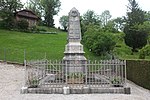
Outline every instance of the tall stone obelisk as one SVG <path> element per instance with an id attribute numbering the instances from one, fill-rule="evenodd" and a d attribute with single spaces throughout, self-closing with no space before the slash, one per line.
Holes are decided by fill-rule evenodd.
<path id="1" fill-rule="evenodd" d="M 69 13 L 69 17 L 68 30 L 68 36 L 67 41 L 68 39 L 68 43 L 65 47 L 65 53 L 64 51 L 65 57 L 64 55 L 63 61 L 67 64 L 66 68 L 67 66 L 67 72 L 71 73 L 78 72 L 84 72 L 86 70 L 85 65 L 87 61 L 85 57 L 84 56 L 83 45 L 79 42 L 81 42 L 81 35 L 80 20 L 80 14 L 76 8 L 72 8 Z"/>

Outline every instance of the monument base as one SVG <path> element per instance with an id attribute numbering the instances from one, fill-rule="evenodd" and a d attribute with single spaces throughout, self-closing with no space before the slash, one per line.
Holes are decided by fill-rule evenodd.
<path id="1" fill-rule="evenodd" d="M 83 73 L 87 70 L 86 65 L 87 61 L 85 57 L 84 56 L 83 45 L 79 42 L 69 42 L 65 47 L 65 51 L 64 53 L 65 55 L 63 59 L 65 65 L 64 68 L 64 72 L 69 74 L 72 73 Z"/>

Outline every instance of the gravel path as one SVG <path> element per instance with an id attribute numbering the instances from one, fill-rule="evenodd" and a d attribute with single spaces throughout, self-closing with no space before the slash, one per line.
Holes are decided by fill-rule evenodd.
<path id="1" fill-rule="evenodd" d="M 24 71 L 23 67 L 17 66 L 16 66 L 9 64 L 0 63 L 0 100 L 150 100 L 150 91 L 138 86 L 133 83 L 128 81 L 127 85 L 131 87 L 131 93 L 130 95 L 124 94 L 72 94 L 68 95 L 58 94 L 20 94 L 20 90 L 23 85 L 24 80 Z"/>

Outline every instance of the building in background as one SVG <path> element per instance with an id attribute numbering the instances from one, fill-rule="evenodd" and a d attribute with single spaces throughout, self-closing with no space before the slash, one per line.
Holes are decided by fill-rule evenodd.
<path id="1" fill-rule="evenodd" d="M 31 27 L 36 26 L 38 22 L 40 19 L 34 12 L 30 10 L 24 9 L 25 10 L 21 10 L 15 13 L 15 17 L 17 21 L 24 19 L 28 21 L 29 25 L 29 27 Z"/>

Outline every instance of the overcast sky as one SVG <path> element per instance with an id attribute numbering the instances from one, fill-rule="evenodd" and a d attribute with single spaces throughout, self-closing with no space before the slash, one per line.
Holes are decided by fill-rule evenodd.
<path id="1" fill-rule="evenodd" d="M 77 8 L 80 13 L 80 15 L 83 15 L 87 10 L 91 10 L 95 11 L 96 14 L 100 15 L 103 11 L 108 10 L 109 10 L 111 15 L 112 15 L 112 19 L 113 18 L 121 17 L 126 15 L 127 8 L 126 5 L 128 5 L 128 0 L 60 0 L 61 4 L 61 9 L 59 13 L 57 14 L 59 15 L 54 16 L 55 21 L 55 25 L 56 27 L 60 26 L 59 23 L 59 18 L 64 15 L 68 15 L 69 11 L 74 7 Z M 136 0 L 141 8 L 146 11 L 150 11 L 150 0 Z M 25 2 L 25 0 L 21 0 L 24 2 Z"/>

